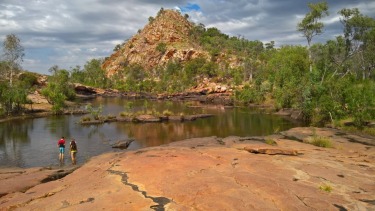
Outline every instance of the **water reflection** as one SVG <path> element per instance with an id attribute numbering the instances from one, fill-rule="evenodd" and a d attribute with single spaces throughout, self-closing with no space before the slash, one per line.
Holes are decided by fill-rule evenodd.
<path id="1" fill-rule="evenodd" d="M 26 145 L 31 141 L 28 135 L 28 131 L 33 129 L 33 125 L 28 123 L 29 122 L 24 123 L 19 120 L 12 122 L 4 122 L 0 130 L 0 156 L 1 160 L 14 160 L 17 166 L 23 166 L 23 160 L 22 146 Z"/>
<path id="2" fill-rule="evenodd" d="M 17 120 L 0 123 L 0 166 L 15 166 L 24 167 L 58 165 L 58 157 L 57 140 L 64 135 L 69 143 L 71 138 L 75 138 L 78 146 L 77 162 L 82 163 L 91 157 L 105 152 L 114 151 L 109 145 L 115 141 L 131 137 L 137 140 L 130 145 L 130 150 L 151 146 L 155 146 L 189 138 L 211 136 L 225 137 L 230 135 L 245 136 L 254 136 L 270 134 L 296 126 L 296 124 L 276 116 L 257 113 L 247 108 L 224 109 L 223 107 L 213 108 L 190 107 L 183 103 L 171 102 L 147 102 L 142 100 L 132 101 L 134 111 L 141 110 L 146 106 L 149 110 L 154 109 L 162 113 L 165 109 L 177 113 L 191 114 L 212 113 L 214 117 L 185 122 L 141 123 L 126 123 L 122 122 L 97 125 L 83 126 L 77 123 L 81 117 L 72 115 L 64 116 L 57 116 L 35 119 Z M 95 106 L 104 105 L 103 113 L 118 115 L 124 108 L 129 101 L 119 98 L 98 98 L 91 102 Z M 69 154 L 65 152 L 66 165 L 70 165 Z"/>

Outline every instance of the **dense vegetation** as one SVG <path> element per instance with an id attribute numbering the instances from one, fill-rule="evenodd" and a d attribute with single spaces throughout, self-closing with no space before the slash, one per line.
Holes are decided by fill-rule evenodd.
<path id="1" fill-rule="evenodd" d="M 231 37 L 220 32 L 218 28 L 207 28 L 202 24 L 195 24 L 190 33 L 191 41 L 198 44 L 210 53 L 210 58 L 197 58 L 186 62 L 170 61 L 165 67 L 158 67 L 150 71 L 145 71 L 141 65 L 128 65 L 109 79 L 101 68 L 102 60 L 97 58 L 87 62 L 82 69 L 78 66 L 69 70 L 60 70 L 55 66 L 48 86 L 44 89 L 43 94 L 54 103 L 56 111 L 61 110 L 62 103 L 65 99 L 75 97 L 68 91 L 59 90 L 70 82 L 75 82 L 102 88 L 114 88 L 124 91 L 160 93 L 171 93 L 180 92 L 197 85 L 206 77 L 212 81 L 225 84 L 235 90 L 233 98 L 237 104 L 259 103 L 257 104 L 272 103 L 277 109 L 286 108 L 294 108 L 301 111 L 306 122 L 316 125 L 327 123 L 335 123 L 339 120 L 350 119 L 359 127 L 365 126 L 367 122 L 375 119 L 375 77 L 374 73 L 375 65 L 375 19 L 362 15 L 358 9 L 343 9 L 339 11 L 343 28 L 343 34 L 325 43 L 318 43 L 312 44 L 312 37 L 322 34 L 324 26 L 320 21 L 322 17 L 328 15 L 328 5 L 325 3 L 309 4 L 310 11 L 296 28 L 306 37 L 308 43 L 307 47 L 286 45 L 275 49 L 275 42 L 265 43 L 247 40 L 242 37 Z M 24 87 L 31 87 L 30 83 L 20 80 L 16 83 L 11 83 L 8 76 L 14 73 L 17 68 L 12 68 L 13 73 L 3 74 L 8 78 L 2 78 L 0 89 L 1 110 L 4 114 L 18 111 L 20 106 L 27 103 L 25 96 Z M 5 59 L 0 64 L 0 69 L 6 72 L 11 69 L 7 68 L 13 61 Z M 159 52 L 164 53 L 166 49 L 166 43 L 161 43 L 156 47 Z M 237 66 L 231 67 L 228 61 L 230 57 L 237 61 Z M 8 89 L 10 86 L 23 88 Z M 55 94 L 60 92 L 61 96 Z"/>

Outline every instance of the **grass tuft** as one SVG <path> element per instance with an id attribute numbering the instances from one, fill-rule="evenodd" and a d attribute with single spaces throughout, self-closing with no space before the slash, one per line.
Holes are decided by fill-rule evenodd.
<path id="1" fill-rule="evenodd" d="M 268 138 L 264 140 L 266 141 L 265 142 L 266 144 L 274 146 L 277 145 L 277 142 L 272 139 Z"/>
<path id="2" fill-rule="evenodd" d="M 80 121 L 83 122 L 91 121 L 91 117 L 89 116 L 85 116 L 81 118 Z"/>
<path id="3" fill-rule="evenodd" d="M 329 137 L 315 136 L 317 137 L 313 137 L 313 139 L 310 143 L 313 145 L 320 147 L 327 148 L 332 148 L 333 146 L 332 142 Z"/>
<path id="4" fill-rule="evenodd" d="M 168 110 L 164 110 L 163 113 L 164 116 L 169 116 L 173 115 L 173 112 Z"/>
<path id="5" fill-rule="evenodd" d="M 319 186 L 319 189 L 329 193 L 332 192 L 333 188 L 329 185 L 327 184 L 323 184 Z"/>
<path id="6" fill-rule="evenodd" d="M 313 128 L 313 133 L 311 139 L 312 140 L 307 143 L 314 145 L 315 146 L 326 148 L 332 148 L 333 146 L 331 139 L 329 137 L 319 136 L 316 134 L 316 130 L 317 129 Z"/>

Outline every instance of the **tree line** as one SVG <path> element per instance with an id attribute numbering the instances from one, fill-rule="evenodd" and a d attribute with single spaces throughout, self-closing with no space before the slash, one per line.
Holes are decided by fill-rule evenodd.
<path id="1" fill-rule="evenodd" d="M 83 67 L 77 66 L 68 70 L 61 69 L 56 66 L 51 68 L 52 75 L 47 86 L 42 93 L 47 97 L 57 111 L 61 110 L 64 100 L 74 98 L 74 94 L 66 90 L 72 82 L 103 88 L 114 88 L 124 91 L 158 93 L 171 93 L 180 92 L 197 85 L 205 78 L 227 85 L 235 90 L 233 98 L 236 104 L 273 104 L 277 109 L 288 108 L 294 108 L 300 110 L 306 122 L 315 125 L 334 123 L 344 119 L 350 119 L 360 128 L 375 118 L 375 77 L 374 73 L 375 65 L 375 19 L 364 15 L 356 8 L 350 9 L 343 9 L 338 12 L 344 33 L 324 43 L 313 43 L 313 37 L 321 35 L 324 31 L 324 24 L 320 21 L 323 17 L 328 16 L 328 5 L 325 1 L 314 4 L 307 4 L 310 10 L 295 28 L 306 38 L 307 46 L 295 45 L 286 45 L 276 48 L 274 42 L 264 43 L 257 40 L 251 41 L 239 36 L 230 37 L 216 28 L 207 28 L 202 24 L 195 24 L 190 33 L 191 42 L 198 44 L 210 54 L 210 58 L 198 58 L 183 62 L 177 60 L 169 61 L 167 65 L 146 71 L 139 64 L 127 65 L 109 79 L 101 66 L 103 59 L 93 59 L 87 62 Z M 3 113 L 15 112 L 19 110 L 20 105 L 28 103 L 21 88 L 15 95 L 16 89 L 9 91 L 9 87 L 30 87 L 32 79 L 11 81 L 23 56 L 23 49 L 15 35 L 9 35 L 14 37 L 10 39 L 6 38 L 4 43 L 12 42 L 18 44 L 8 49 L 4 45 L 5 53 L 11 49 L 18 57 L 9 52 L 1 62 L 1 70 L 6 72 L 1 79 L 0 95 L 1 107 Z M 232 67 L 228 61 L 234 56 L 238 64 Z M 163 52 L 167 46 L 159 45 L 156 50 Z"/>

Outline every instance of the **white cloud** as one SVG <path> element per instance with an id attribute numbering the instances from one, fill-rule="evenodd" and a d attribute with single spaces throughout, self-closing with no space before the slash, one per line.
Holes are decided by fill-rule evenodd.
<path id="1" fill-rule="evenodd" d="M 327 25 L 332 24 L 339 23 L 340 21 L 340 16 L 338 15 L 334 15 L 336 16 L 329 17 L 322 21 L 323 23 Z"/>
<path id="2" fill-rule="evenodd" d="M 91 52 L 95 52 L 99 49 L 95 48 L 94 48 L 87 49 Z"/>
<path id="3" fill-rule="evenodd" d="M 125 1 L 115 0 L 102 1 L 98 0 L 34 0 L 30 1 L 18 0 L 1 0 L 0 7 L 0 37 L 4 38 L 6 34 L 14 33 L 19 36 L 26 52 L 23 68 L 48 74 L 48 68 L 56 64 L 63 68 L 67 68 L 77 65 L 83 65 L 88 59 L 109 56 L 116 45 L 122 43 L 137 33 L 138 29 L 142 29 L 148 21 L 148 17 L 155 16 L 161 7 L 179 9 L 192 2 L 185 0 L 168 1 L 162 0 L 129 0 Z M 286 44 L 306 44 L 305 40 L 296 30 L 296 25 L 304 16 L 308 10 L 307 4 L 309 0 L 240 0 L 236 1 L 214 0 L 197 0 L 193 2 L 200 7 L 199 11 L 192 10 L 188 12 L 190 19 L 196 23 L 202 23 L 208 27 L 215 27 L 227 34 L 234 36 L 240 35 L 251 40 L 260 40 L 266 42 L 273 40 L 277 45 Z M 363 14 L 372 15 L 375 10 L 375 2 L 367 0 L 329 0 L 330 16 L 322 20 L 326 25 L 326 32 L 315 40 L 323 40 L 331 39 L 342 31 L 337 13 L 339 9 L 358 7 Z"/>

